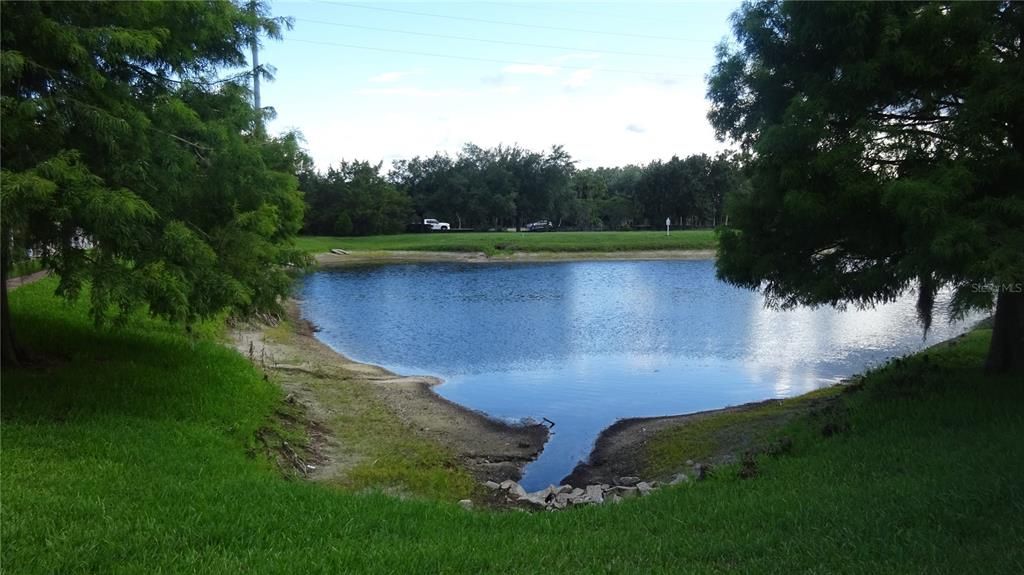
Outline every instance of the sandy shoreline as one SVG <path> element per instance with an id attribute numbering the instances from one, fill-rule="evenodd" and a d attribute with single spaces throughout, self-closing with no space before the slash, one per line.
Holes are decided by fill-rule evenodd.
<path id="1" fill-rule="evenodd" d="M 322 462 L 310 477 L 317 480 L 343 481 L 347 472 L 365 460 L 366 454 L 340 439 L 345 425 L 351 425 L 351 406 L 345 406 L 355 392 L 383 406 L 390 415 L 399 420 L 408 432 L 444 447 L 479 481 L 519 479 L 526 464 L 536 458 L 543 449 L 548 437 L 548 428 L 542 424 L 514 425 L 503 422 L 444 399 L 431 389 L 441 380 L 425 376 L 401 376 L 378 366 L 356 362 L 335 351 L 314 337 L 314 325 L 301 317 L 298 301 L 291 300 L 285 305 L 289 322 L 284 331 L 270 326 L 244 326 L 231 331 L 233 347 L 271 373 L 287 394 L 301 404 L 315 428 L 326 430 L 315 449 L 322 458 Z"/>

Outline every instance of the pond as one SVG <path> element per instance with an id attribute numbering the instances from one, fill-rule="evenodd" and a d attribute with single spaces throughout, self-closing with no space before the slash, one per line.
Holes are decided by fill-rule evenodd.
<path id="1" fill-rule="evenodd" d="M 716 280 L 713 261 L 602 261 L 555 263 L 420 264 L 321 270 L 306 277 L 299 290 L 304 315 L 321 328 L 317 336 L 332 348 L 357 361 L 379 365 L 404 375 L 434 375 L 445 381 L 434 390 L 447 399 L 507 421 L 547 419 L 554 422 L 551 438 L 539 458 L 527 466 L 522 482 L 527 489 L 539 489 L 568 475 L 578 461 L 586 459 L 599 433 L 618 419 L 688 413 L 767 399 L 797 395 L 841 380 L 894 356 L 903 355 L 966 331 L 968 323 L 951 323 L 939 313 L 926 340 L 916 320 L 913 296 L 873 309 L 841 312 L 828 308 L 776 311 L 764 309 L 762 296 Z M 943 309 L 945 301 L 941 295 L 936 309 Z"/>

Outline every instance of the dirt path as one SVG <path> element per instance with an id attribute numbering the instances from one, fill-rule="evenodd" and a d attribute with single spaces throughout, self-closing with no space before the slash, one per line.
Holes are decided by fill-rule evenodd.
<path id="1" fill-rule="evenodd" d="M 24 285 L 34 283 L 48 276 L 50 272 L 47 270 L 43 270 L 14 278 L 11 278 L 6 281 L 6 287 L 8 291 L 12 291 Z"/>
<path id="2" fill-rule="evenodd" d="M 332 480 L 344 478 L 345 474 L 366 459 L 368 450 L 359 446 L 372 445 L 374 429 L 369 429 L 382 417 L 397 418 L 406 432 L 445 447 L 479 481 L 490 480 L 519 479 L 524 465 L 538 456 L 549 435 L 544 425 L 513 426 L 492 419 L 441 398 L 430 389 L 441 381 L 431 377 L 397 375 L 380 367 L 355 362 L 337 353 L 313 337 L 313 326 L 301 318 L 296 302 L 288 302 L 289 323 L 278 327 L 250 327 L 233 330 L 232 338 L 234 347 L 270 372 L 292 398 L 304 407 L 310 418 L 324 431 L 315 449 L 321 457 L 321 464 L 309 475 L 314 479 Z M 392 425 L 392 419 L 380 425 Z"/>
<path id="3" fill-rule="evenodd" d="M 595 261 L 656 260 L 693 260 L 714 259 L 715 250 L 650 250 L 645 251 L 599 252 L 516 252 L 509 254 L 489 256 L 481 252 L 378 251 L 351 251 L 341 255 L 327 252 L 314 255 L 318 265 L 326 267 L 380 263 L 411 263 L 444 262 L 474 263 L 529 262 Z"/>

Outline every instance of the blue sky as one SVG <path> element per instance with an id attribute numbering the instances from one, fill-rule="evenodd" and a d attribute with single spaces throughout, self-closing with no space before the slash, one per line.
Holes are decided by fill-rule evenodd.
<path id="1" fill-rule="evenodd" d="M 725 145 L 716 141 L 706 119 L 705 76 L 714 62 L 714 46 L 730 33 L 728 18 L 739 2 L 594 3 L 590 2 L 276 2 L 272 4 L 275 15 L 294 17 L 294 29 L 285 33 L 283 41 L 266 41 L 260 60 L 277 68 L 276 81 L 263 87 L 263 106 L 274 106 L 279 116 L 268 126 L 272 132 L 296 128 L 304 134 L 308 150 L 321 170 L 346 158 L 384 162 L 442 151 L 454 153 L 467 141 L 484 146 L 515 144 L 538 150 L 562 144 L 582 167 L 622 165 L 723 149 Z"/>

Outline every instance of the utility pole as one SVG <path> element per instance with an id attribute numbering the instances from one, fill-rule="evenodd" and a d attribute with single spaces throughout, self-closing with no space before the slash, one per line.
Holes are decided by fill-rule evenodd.
<path id="1" fill-rule="evenodd" d="M 263 121 L 260 92 L 259 47 L 258 34 L 254 31 L 251 40 L 251 47 L 253 71 L 253 94 L 254 110 L 256 113 L 256 120 L 255 131 L 257 136 L 263 136 Z"/>
<path id="2" fill-rule="evenodd" d="M 263 136 L 263 121 L 260 92 L 259 40 L 259 26 L 254 23 L 250 33 L 249 39 L 252 58 L 253 94 L 253 105 L 256 116 L 254 131 L 257 136 Z M 260 4 L 259 0 L 250 0 L 246 6 L 247 10 L 254 19 L 261 17 Z"/>
<path id="3" fill-rule="evenodd" d="M 271 18 L 267 0 L 248 0 L 244 9 L 252 18 L 248 41 L 250 45 L 252 60 L 253 92 L 253 107 L 255 115 L 254 135 L 262 138 L 265 134 L 260 85 L 261 75 L 265 73 L 259 62 L 260 34 L 263 34 L 270 38 L 280 40 L 282 28 L 291 30 L 293 23 L 293 19 L 285 17 Z"/>

